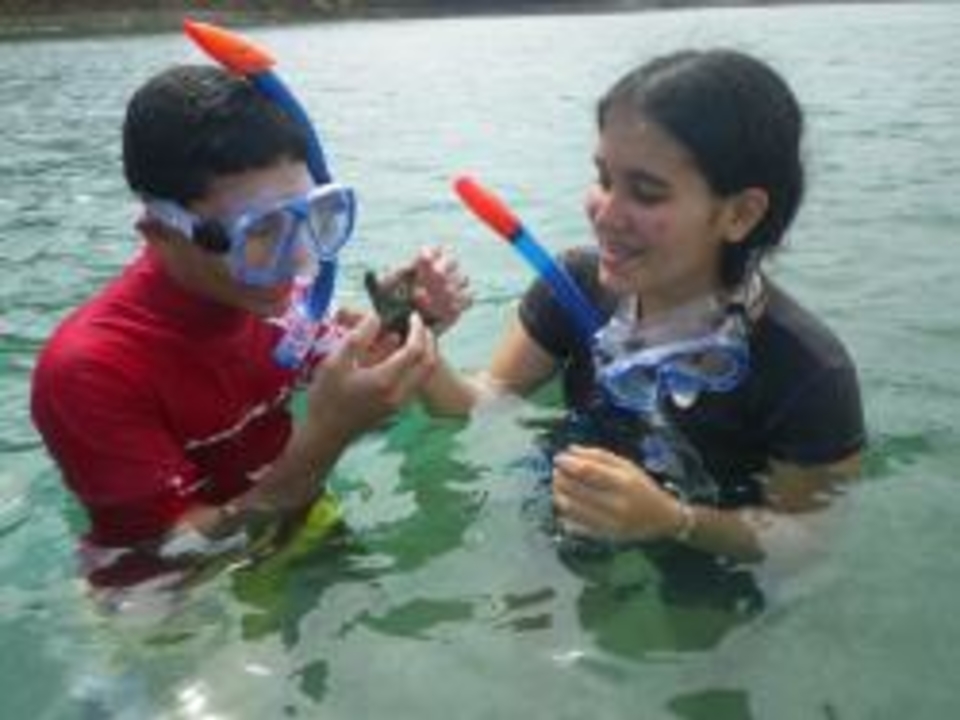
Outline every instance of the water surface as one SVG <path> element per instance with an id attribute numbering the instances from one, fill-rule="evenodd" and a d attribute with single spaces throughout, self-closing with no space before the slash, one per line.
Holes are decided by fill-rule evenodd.
<path id="1" fill-rule="evenodd" d="M 956 716 L 960 625 L 952 611 L 960 589 L 956 523 L 960 325 L 958 178 L 960 174 L 960 6 L 918 4 L 699 10 L 635 14 L 358 22 L 250 31 L 280 54 L 285 75 L 316 116 L 338 177 L 357 186 L 363 202 L 359 237 L 344 257 L 343 302 L 362 303 L 361 272 L 403 260 L 424 242 L 455 246 L 473 278 L 478 305 L 444 344 L 455 363 L 474 367 L 487 355 L 503 319 L 529 278 L 527 269 L 459 207 L 448 186 L 453 175 L 469 169 L 511 199 L 540 238 L 557 249 L 589 237 L 579 205 L 592 170 L 593 101 L 614 77 L 638 61 L 683 46 L 729 45 L 758 53 L 788 74 L 808 111 L 810 197 L 773 274 L 844 336 L 861 369 L 872 443 L 866 479 L 849 498 L 822 562 L 792 574 L 758 574 L 766 603 L 761 612 L 709 595 L 677 599 L 654 568 L 636 553 L 596 562 L 565 563 L 522 506 L 534 479 L 526 458 L 538 423 L 557 413 L 550 401 L 509 404 L 468 424 L 431 422 L 415 411 L 350 450 L 332 479 L 351 524 L 348 536 L 307 551 L 289 565 L 236 569 L 200 585 L 171 612 L 148 595 L 131 599 L 126 613 L 110 620 L 95 612 L 75 577 L 71 546 L 85 524 L 29 424 L 28 377 L 38 348 L 61 316 L 117 271 L 137 248 L 129 228 L 136 213 L 120 176 L 118 130 L 125 99 L 144 79 L 170 62 L 201 59 L 179 35 L 0 44 L 0 400 L 5 411 L 0 420 L 0 716 L 28 718 L 153 717 L 504 718 L 941 719 Z"/>

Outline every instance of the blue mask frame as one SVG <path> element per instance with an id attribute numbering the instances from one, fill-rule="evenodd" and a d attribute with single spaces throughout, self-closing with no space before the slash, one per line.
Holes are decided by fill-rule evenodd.
<path id="1" fill-rule="evenodd" d="M 742 380 L 749 370 L 749 351 L 745 318 L 742 309 L 736 306 L 728 309 L 719 327 L 703 335 L 638 349 L 618 357 L 605 357 L 602 339 L 594 347 L 595 362 L 598 382 L 614 405 L 623 409 L 647 415 L 653 414 L 667 395 L 681 401 L 691 401 L 702 392 L 731 392 Z"/>
<path id="2" fill-rule="evenodd" d="M 146 210 L 149 215 L 199 244 L 199 229 L 214 222 L 230 244 L 224 250 L 232 274 L 238 282 L 257 287 L 276 285 L 302 274 L 312 275 L 320 262 L 334 260 L 342 247 L 350 240 L 355 222 L 356 200 L 354 191 L 348 187 L 332 183 L 312 188 L 303 195 L 285 199 L 257 208 L 250 209 L 230 218 L 213 220 L 202 218 L 174 202 L 156 199 L 147 199 Z M 247 260 L 252 251 L 251 238 L 261 234 L 267 228 L 278 236 L 271 241 L 270 254 L 254 266 Z"/>

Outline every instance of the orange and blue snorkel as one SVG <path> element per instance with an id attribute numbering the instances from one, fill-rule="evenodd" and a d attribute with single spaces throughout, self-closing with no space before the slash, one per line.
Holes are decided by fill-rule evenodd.
<path id="1" fill-rule="evenodd" d="M 275 60 L 267 51 L 241 35 L 217 26 L 186 18 L 183 23 L 184 32 L 204 52 L 226 69 L 245 78 L 255 89 L 281 109 L 301 127 L 307 139 L 307 166 L 313 180 L 319 186 L 331 184 L 332 178 L 318 134 L 304 108 L 274 70 Z M 288 328 L 288 334 L 281 342 L 275 352 L 276 361 L 286 367 L 297 367 L 308 352 L 312 337 L 309 325 L 316 326 L 325 316 L 333 295 L 337 266 L 336 256 L 320 257 L 318 275 L 297 309 L 305 317 Z"/>
<path id="2" fill-rule="evenodd" d="M 584 296 L 565 269 L 553 259 L 522 223 L 514 212 L 500 199 L 469 176 L 461 176 L 454 181 L 454 189 L 466 206 L 483 222 L 506 241 L 526 260 L 548 285 L 558 301 L 574 322 L 581 337 L 587 346 L 592 346 L 597 332 L 603 323 L 603 319 L 597 310 Z"/>
<path id="3" fill-rule="evenodd" d="M 185 19 L 183 25 L 184 31 L 197 46 L 226 69 L 247 79 L 256 89 L 282 109 L 302 127 L 308 139 L 307 164 L 314 181 L 319 185 L 331 183 L 331 177 L 319 137 L 314 126 L 303 107 L 273 69 L 276 61 L 268 52 L 243 36 L 211 24 Z"/>

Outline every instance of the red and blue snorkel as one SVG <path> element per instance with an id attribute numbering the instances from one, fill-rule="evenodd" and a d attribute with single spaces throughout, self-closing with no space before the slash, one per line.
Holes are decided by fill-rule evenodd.
<path id="1" fill-rule="evenodd" d="M 268 52 L 243 36 L 214 25 L 189 19 L 183 21 L 184 32 L 204 52 L 226 69 L 245 78 L 256 89 L 290 116 L 303 130 L 307 139 L 307 167 L 315 183 L 319 186 L 330 184 L 332 179 L 320 139 L 314 126 L 302 105 L 273 69 L 276 62 Z M 315 325 L 323 319 L 332 300 L 337 267 L 336 256 L 321 256 L 316 279 L 297 308 L 307 322 Z M 275 353 L 275 358 L 282 366 L 293 367 L 299 365 L 309 348 L 308 330 L 303 327 L 288 327 L 288 337 L 283 340 Z"/>
<path id="2" fill-rule="evenodd" d="M 592 346 L 597 332 L 603 324 L 603 319 L 597 310 L 583 295 L 569 274 L 540 244 L 509 207 L 500 199 L 469 176 L 461 176 L 454 181 L 454 189 L 463 202 L 479 219 L 510 244 L 537 273 L 542 277 L 575 324 L 579 334 L 587 346 Z"/>

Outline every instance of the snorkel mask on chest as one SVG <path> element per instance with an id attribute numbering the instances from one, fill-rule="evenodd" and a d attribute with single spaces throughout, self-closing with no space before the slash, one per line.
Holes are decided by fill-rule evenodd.
<path id="1" fill-rule="evenodd" d="M 703 393 L 726 393 L 736 388 L 745 377 L 749 367 L 748 324 L 745 306 L 739 293 L 727 299 L 710 296 L 693 301 L 653 320 L 636 318 L 637 298 L 628 298 L 594 338 L 592 352 L 597 384 L 601 390 L 604 404 L 609 405 L 613 413 L 640 418 L 649 430 L 639 441 L 639 451 L 645 468 L 656 475 L 666 489 L 687 500 L 716 503 L 720 490 L 704 465 L 699 452 L 678 428 L 670 408 L 682 411 L 692 407 Z"/>
<path id="2" fill-rule="evenodd" d="M 718 493 L 717 485 L 705 470 L 698 453 L 670 419 L 667 402 L 682 410 L 693 405 L 701 394 L 729 392 L 743 380 L 749 367 L 746 308 L 759 288 L 759 276 L 755 274 L 738 292 L 723 300 L 713 297 L 690 303 L 656 322 L 637 322 L 635 298 L 623 304 L 606 324 L 563 267 L 557 264 L 502 201 L 469 177 L 460 177 L 454 187 L 461 199 L 482 221 L 511 244 L 540 275 L 572 321 L 583 344 L 591 349 L 597 385 L 609 414 L 640 421 L 648 429 L 638 448 L 642 465 L 660 478 L 665 488 L 685 498 L 715 503 Z"/>
<path id="3" fill-rule="evenodd" d="M 205 247 L 225 253 L 230 271 L 240 283 L 261 287 L 290 281 L 294 282 L 294 298 L 287 313 L 281 320 L 285 332 L 274 351 L 274 359 L 282 367 L 296 369 L 302 364 L 319 334 L 332 300 L 337 270 L 338 251 L 352 238 L 357 204 L 353 189 L 333 183 L 317 132 L 301 104 L 273 70 L 274 59 L 263 49 L 241 36 L 216 26 L 187 19 L 183 25 L 185 33 L 206 53 L 226 69 L 245 78 L 250 84 L 300 125 L 307 138 L 307 167 L 316 186 L 301 196 L 282 198 L 246 210 L 238 216 L 213 222 L 199 218 L 175 203 L 154 200 L 147 203 L 149 212 Z"/>
<path id="4" fill-rule="evenodd" d="M 630 298 L 623 302 L 605 326 L 595 334 L 592 346 L 597 381 L 614 406 L 641 414 L 652 414 L 667 401 L 682 409 L 692 406 L 703 392 L 726 392 L 736 388 L 748 369 L 747 320 L 745 308 L 739 299 L 724 301 L 714 295 L 695 300 L 654 319 L 645 321 L 636 317 L 637 298 Z"/>

